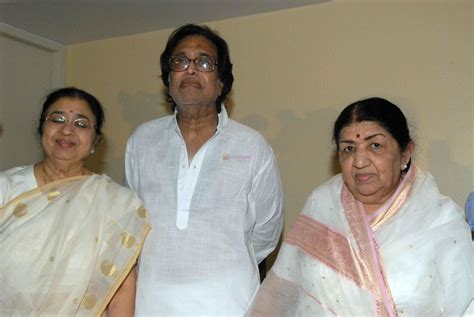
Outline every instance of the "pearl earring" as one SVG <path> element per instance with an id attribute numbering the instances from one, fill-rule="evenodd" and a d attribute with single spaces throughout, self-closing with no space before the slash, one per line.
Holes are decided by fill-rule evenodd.
<path id="1" fill-rule="evenodd" d="M 405 171 L 408 167 L 408 165 L 406 164 L 402 166 L 402 171 Z"/>
<path id="2" fill-rule="evenodd" d="M 90 152 L 92 155 L 95 151 L 95 150 L 94 147 Z"/>

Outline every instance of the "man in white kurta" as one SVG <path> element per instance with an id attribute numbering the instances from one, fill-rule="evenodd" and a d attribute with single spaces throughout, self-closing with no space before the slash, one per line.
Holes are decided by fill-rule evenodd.
<path id="1" fill-rule="evenodd" d="M 184 110 L 178 102 L 176 114 L 148 122 L 140 126 L 129 139 L 126 151 L 126 181 L 129 187 L 137 191 L 148 209 L 153 228 L 144 246 L 139 263 L 136 306 L 136 315 L 141 316 L 243 316 L 250 304 L 259 287 L 258 264 L 275 248 L 280 236 L 282 225 L 282 197 L 280 180 L 273 152 L 268 144 L 259 133 L 230 119 L 223 104 L 220 112 L 215 114 L 213 133 L 192 156 L 189 152 L 190 148 L 181 125 Z M 184 38 L 187 63 L 187 72 L 179 70 L 170 75 L 172 83 L 181 79 L 172 76 L 183 76 L 186 83 L 192 82 L 197 94 L 212 74 L 201 61 L 191 63 L 195 50 L 189 51 L 196 38 Z M 216 54 L 212 49 L 203 50 L 198 48 L 199 54 Z M 186 96 L 186 92 L 179 91 L 174 93 Z M 203 40 L 199 36 L 198 40 L 201 45 Z M 212 103 L 212 112 L 217 107 Z M 199 65 L 203 70 L 195 70 Z"/>
<path id="2" fill-rule="evenodd" d="M 138 279 L 137 312 L 151 315 L 186 314 L 194 311 L 205 314 L 242 315 L 259 287 L 258 263 L 274 249 L 279 237 L 282 223 L 280 182 L 272 150 L 258 133 L 228 118 L 224 107 L 219 116 L 219 123 L 216 134 L 197 154 L 191 162 L 187 161 L 186 149 L 174 116 L 167 117 L 146 123 L 139 127 L 129 140 L 126 155 L 126 171 L 128 186 L 138 191 L 149 211 L 153 229 L 147 239 L 140 259 Z"/>

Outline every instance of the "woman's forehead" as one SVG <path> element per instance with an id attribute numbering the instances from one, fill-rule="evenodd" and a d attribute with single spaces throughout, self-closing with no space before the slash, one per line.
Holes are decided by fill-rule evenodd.
<path id="1" fill-rule="evenodd" d="M 347 137 L 360 137 L 362 138 L 369 135 L 378 134 L 384 134 L 388 136 L 391 136 L 389 132 L 377 122 L 373 121 L 363 121 L 359 122 L 354 122 L 344 127 L 341 131 L 340 138 Z"/>
<path id="2" fill-rule="evenodd" d="M 93 114 L 88 103 L 82 99 L 65 97 L 59 99 L 51 105 L 48 111 L 49 113 L 56 112 L 61 112 L 67 114 L 80 114 L 88 116 L 93 116 Z"/>

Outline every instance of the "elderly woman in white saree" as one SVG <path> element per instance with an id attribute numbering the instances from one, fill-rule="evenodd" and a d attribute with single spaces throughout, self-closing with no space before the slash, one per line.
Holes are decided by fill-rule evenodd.
<path id="1" fill-rule="evenodd" d="M 284 243 L 272 270 L 263 283 L 250 312 L 250 316 L 462 316 L 473 299 L 473 279 L 474 261 L 471 237 L 461 209 L 450 199 L 440 194 L 432 176 L 410 163 L 414 146 L 411 140 L 404 115 L 397 106 L 382 98 L 370 98 L 349 105 L 340 115 L 335 124 L 333 137 L 336 143 L 342 172 L 314 190 Z"/>
<path id="2" fill-rule="evenodd" d="M 150 228 L 146 210 L 135 193 L 113 182 L 107 176 L 94 174 L 85 167 L 84 160 L 93 150 L 101 133 L 103 121 L 103 110 L 97 99 L 86 92 L 75 88 L 62 88 L 49 94 L 43 106 L 38 131 L 44 153 L 44 160 L 34 165 L 13 168 L 0 174 L 0 286 L 0 316 L 101 316 L 133 316 L 134 310 L 136 272 L 135 265 L 146 236 Z"/>

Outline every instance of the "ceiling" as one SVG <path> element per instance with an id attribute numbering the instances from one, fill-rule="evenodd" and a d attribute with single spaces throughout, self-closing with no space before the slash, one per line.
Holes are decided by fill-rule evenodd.
<path id="1" fill-rule="evenodd" d="M 64 45 L 68 45 L 97 40 L 176 27 L 188 23 L 201 23 L 297 7 L 325 2 L 330 0 L 0 0 L 0 21 L 9 25 Z"/>

